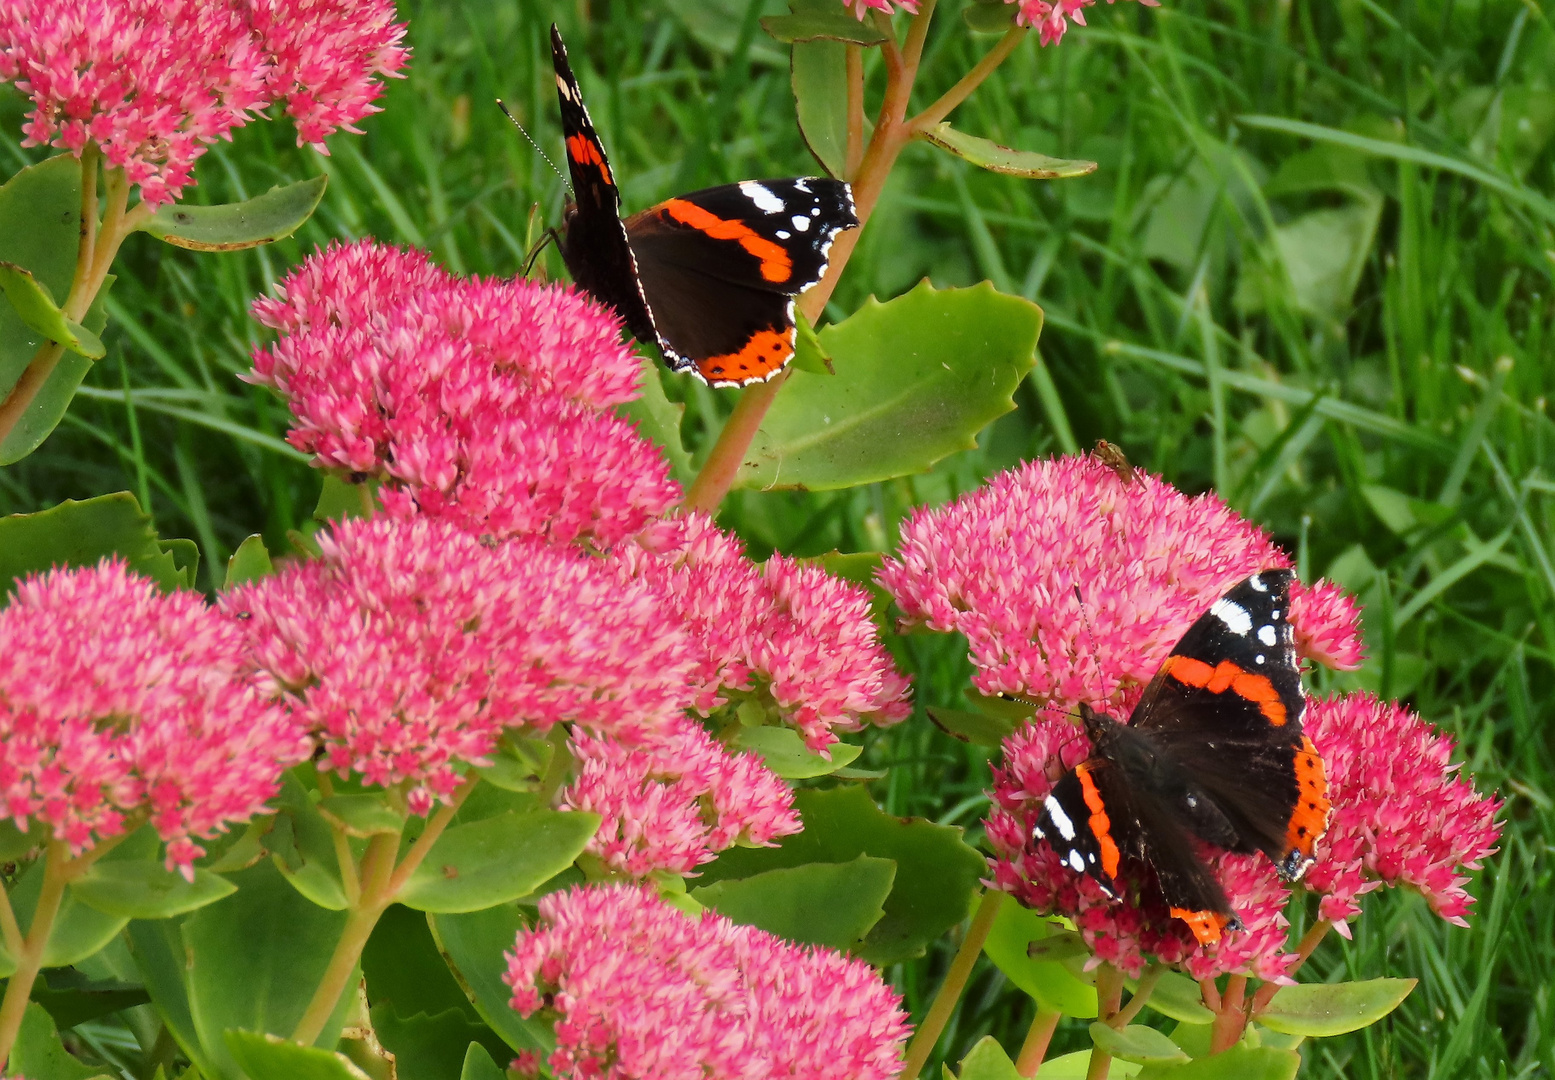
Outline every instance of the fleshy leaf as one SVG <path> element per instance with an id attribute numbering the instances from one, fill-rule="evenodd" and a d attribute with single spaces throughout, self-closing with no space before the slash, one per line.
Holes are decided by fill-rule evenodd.
<path id="1" fill-rule="evenodd" d="M 937 706 L 927 706 L 926 711 L 930 719 L 945 732 L 960 741 L 996 749 L 1015 729 L 1017 724 L 1011 721 L 990 716 L 986 713 L 953 709 Z"/>
<path id="2" fill-rule="evenodd" d="M 1006 32 L 1014 26 L 1016 17 L 1020 9 L 1017 5 L 1000 0 L 978 0 L 962 10 L 962 17 L 968 28 L 975 33 L 995 34 Z"/>
<path id="3" fill-rule="evenodd" d="M 690 890 L 690 898 L 738 923 L 755 926 L 792 941 L 844 950 L 854 948 L 884 915 L 883 903 L 891 891 L 897 869 L 893 861 L 862 855 L 848 863 L 816 863 L 770 871 L 745 879 L 725 880 Z"/>
<path id="4" fill-rule="evenodd" d="M 752 751 L 760 755 L 771 770 L 784 779 L 802 779 L 831 774 L 848 765 L 862 753 L 862 747 L 842 742 L 834 743 L 828 748 L 830 759 L 809 750 L 798 732 L 792 729 L 772 726 L 740 727 L 731 743 L 731 749 Z"/>
<path id="5" fill-rule="evenodd" d="M 805 825 L 804 832 L 785 838 L 779 846 L 768 848 L 732 848 L 701 868 L 702 883 L 747 878 L 770 870 L 814 863 L 847 863 L 863 853 L 896 862 L 897 871 L 892 891 L 883 904 L 885 915 L 867 935 L 857 955 L 869 962 L 880 966 L 923 955 L 927 945 L 968 915 L 971 901 L 987 868 L 983 856 L 963 842 L 961 829 L 917 819 L 903 819 L 881 812 L 862 786 L 850 786 L 829 790 L 807 790 L 796 793 L 795 805 Z"/>
<path id="6" fill-rule="evenodd" d="M 463 1062 L 459 1080 L 505 1080 L 506 1074 L 496 1063 L 492 1056 L 484 1047 L 477 1043 L 472 1043 L 468 1048 Z"/>
<path id="7" fill-rule="evenodd" d="M 71 883 L 70 890 L 82 903 L 108 915 L 137 919 L 163 919 L 190 912 L 230 895 L 236 888 L 226 879 L 207 870 L 195 868 L 193 881 L 186 881 L 182 875 L 168 870 L 160 862 L 116 861 L 104 859 L 95 864 L 85 876 Z"/>
<path id="8" fill-rule="evenodd" d="M 502 979 L 507 969 L 503 954 L 513 948 L 517 932 L 528 924 L 518 904 L 503 904 L 485 910 L 462 914 L 434 914 L 427 917 L 433 935 L 454 976 L 480 1016 L 512 1049 L 538 1051 L 544 1056 L 554 1048 L 554 1034 L 547 1024 L 522 1018 L 509 1004 L 513 992 Z"/>
<path id="9" fill-rule="evenodd" d="M 257 580 L 270 575 L 275 571 L 270 555 L 262 537 L 258 534 L 250 534 L 238 547 L 228 561 L 224 589 L 230 589 L 238 585 Z"/>
<path id="10" fill-rule="evenodd" d="M 19 418 L 10 433 L 0 445 L 0 465 L 10 464 L 28 455 L 40 445 L 61 421 L 93 362 L 85 356 L 66 350 L 32 399 L 28 408 Z M 91 334 L 100 336 L 107 324 L 106 300 L 117 277 L 111 274 L 106 276 L 92 304 L 79 325 Z"/>
<path id="11" fill-rule="evenodd" d="M 1094 1021 L 1089 1029 L 1094 1045 L 1114 1057 L 1140 1064 L 1166 1064 L 1191 1060 L 1187 1054 L 1162 1032 L 1144 1025 L 1129 1025 L 1120 1031 L 1104 1023 Z"/>
<path id="12" fill-rule="evenodd" d="M 1255 1017 L 1258 1023 L 1277 1032 L 1314 1037 L 1339 1035 L 1371 1025 L 1391 1013 L 1408 996 L 1418 981 L 1414 979 L 1379 978 L 1371 980 L 1333 984 L 1302 984 L 1280 988 L 1263 1011 Z"/>
<path id="13" fill-rule="evenodd" d="M 1253 1047 L 1240 1043 L 1220 1053 L 1180 1063 L 1143 1066 L 1137 1074 L 1139 1080 L 1293 1080 L 1300 1068 L 1301 1058 L 1298 1052 L 1270 1047 Z M 1045 1080 L 1047 1071 L 1044 1065 L 1043 1074 Z"/>
<path id="14" fill-rule="evenodd" d="M 959 1080 L 1022 1080 L 1014 1064 L 999 1043 L 991 1036 L 983 1036 L 962 1059 Z"/>
<path id="15" fill-rule="evenodd" d="M 400 1016 L 390 1002 L 378 1002 L 372 1006 L 370 1013 L 373 1030 L 384 1049 L 394 1055 L 396 1077 L 408 1080 L 452 1077 L 462 1069 L 471 1044 L 480 1045 L 485 1038 L 500 1052 L 504 1046 L 485 1024 L 470 1019 L 462 1009 L 452 1008 L 434 1015 L 423 1013 Z"/>
<path id="16" fill-rule="evenodd" d="M 771 37 L 785 44 L 822 40 L 868 46 L 880 45 L 887 40 L 887 34 L 878 28 L 872 20 L 858 20 L 835 0 L 790 0 L 791 15 L 767 16 L 760 19 L 761 26 Z"/>
<path id="17" fill-rule="evenodd" d="M 9 262 L 0 261 L 0 283 L 13 310 L 30 329 L 72 351 L 90 359 L 99 359 L 106 353 L 103 344 L 98 336 L 65 316 L 47 287 L 28 270 Z"/>
<path id="18" fill-rule="evenodd" d="M 341 1054 L 316 1047 L 300 1046 L 279 1036 L 235 1029 L 224 1033 L 228 1051 L 250 1080 L 370 1080 L 369 1076 Z"/>
<path id="19" fill-rule="evenodd" d="M 1039 1073 L 1041 1080 L 1083 1080 L 1087 1077 L 1091 1056 L 1091 1051 L 1077 1051 L 1043 1062 Z M 1138 1076 L 1141 1071 L 1141 1066 L 1124 1060 L 1115 1060 L 1110 1063 L 1108 1074 L 1109 1078 L 1128 1078 Z"/>
<path id="20" fill-rule="evenodd" d="M 591 813 L 542 810 L 529 813 L 510 812 L 451 828 L 437 840 L 420 866 L 411 875 L 398 896 L 398 901 L 416 910 L 444 913 L 458 913 L 482 910 L 527 895 L 573 863 L 597 830 L 601 819 Z"/>
<path id="21" fill-rule="evenodd" d="M 795 370 L 821 375 L 834 375 L 834 367 L 830 357 L 825 351 L 814 328 L 801 312 L 795 311 L 796 333 L 795 354 L 791 362 Z"/>
<path id="22" fill-rule="evenodd" d="M 1207 1025 L 1213 1022 L 1216 1015 L 1203 1005 L 1201 989 L 1190 977 L 1168 970 L 1159 977 L 1146 1004 L 1155 1011 L 1189 1025 Z M 1132 992 L 1137 987 L 1137 982 L 1126 979 L 1126 984 Z"/>
<path id="23" fill-rule="evenodd" d="M 139 228 L 175 246 L 202 251 L 234 251 L 258 246 L 290 236 L 309 219 L 322 199 L 327 183 L 327 175 L 322 175 L 276 188 L 243 202 L 206 206 L 176 202 L 165 203 Z"/>
<path id="24" fill-rule="evenodd" d="M 617 407 L 617 412 L 636 426 L 639 433 L 662 449 L 670 463 L 672 477 L 683 485 L 689 485 L 695 477 L 690 453 L 685 449 L 680 427 L 685 408 L 684 404 L 671 401 L 665 392 L 659 373 L 659 364 L 650 357 L 640 357 L 644 370 L 640 396 Z"/>
<path id="25" fill-rule="evenodd" d="M 983 138 L 956 131 L 947 121 L 930 128 L 918 131 L 916 137 L 947 151 L 985 170 L 1032 179 L 1062 179 L 1088 175 L 1097 169 L 1097 162 L 1060 159 L 1035 152 L 1016 150 Z"/>
<path id="26" fill-rule="evenodd" d="M 340 875 L 339 861 L 330 827 L 313 802 L 309 792 L 292 771 L 283 777 L 281 790 L 276 800 L 277 809 L 264 840 L 265 849 L 270 852 L 279 871 L 296 890 L 315 904 L 331 910 L 343 911 L 349 903 Z"/>
<path id="27" fill-rule="evenodd" d="M 846 46 L 836 41 L 816 40 L 793 44 L 791 54 L 791 85 L 796 105 L 796 114 L 802 137 L 813 156 L 830 176 L 839 178 L 845 175 L 848 137 Z"/>
<path id="28" fill-rule="evenodd" d="M 115 1074 L 102 1068 L 87 1065 L 70 1054 L 63 1045 L 50 1014 L 40 1005 L 35 1002 L 27 1004 L 20 1028 L 8 1062 L 7 1076 L 24 1076 L 34 1080 L 110 1080 Z"/>
<path id="29" fill-rule="evenodd" d="M 68 500 L 41 512 L 0 518 L 0 586 L 9 591 L 10 581 L 57 566 L 91 567 L 110 554 L 123 557 L 132 571 L 152 579 L 165 591 L 193 587 L 193 569 L 181 569 L 175 556 L 156 535 L 151 519 L 143 513 L 132 493 L 122 492 L 80 501 Z"/>
<path id="30" fill-rule="evenodd" d="M 316 807 L 325 821 L 351 836 L 365 838 L 375 835 L 399 833 L 406 823 L 404 817 L 386 804 L 383 798 L 376 794 L 361 793 L 336 795 L 322 799 Z"/>
<path id="31" fill-rule="evenodd" d="M 394 903 L 386 910 L 375 927 L 363 952 L 361 963 L 372 1003 L 391 1002 L 397 1015 L 407 1017 L 422 1013 L 434 1016 L 453 1008 L 461 1009 L 472 1023 L 485 1023 L 450 970 L 431 932 L 428 916 Z"/>
<path id="32" fill-rule="evenodd" d="M 1055 957 L 1035 959 L 1030 955 L 1030 945 L 1054 938 L 1062 940 L 1063 931 L 1048 919 L 1006 897 L 1002 904 L 982 950 L 1014 984 L 1045 1008 L 1080 1018 L 1090 1018 L 1098 1015 L 1098 1001 L 1095 988 L 1080 981 Z"/>
<path id="33" fill-rule="evenodd" d="M 819 331 L 820 340 L 833 359 L 836 375 L 820 376 L 796 370 L 772 406 L 741 467 L 737 482 L 747 488 L 837 489 L 922 472 L 950 453 L 975 447 L 977 432 L 1014 406 L 1012 395 L 1033 365 L 1043 312 L 1029 301 L 999 293 L 986 282 L 970 288 L 938 290 L 925 281 L 906 294 L 884 303 L 871 299 L 850 318 Z"/>

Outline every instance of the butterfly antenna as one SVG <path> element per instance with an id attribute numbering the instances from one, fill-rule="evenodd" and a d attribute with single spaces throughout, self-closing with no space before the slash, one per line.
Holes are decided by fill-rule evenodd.
<path id="1" fill-rule="evenodd" d="M 501 99 L 496 99 L 497 106 L 519 131 L 535 150 L 547 163 L 561 180 L 568 191 L 573 191 L 568 178 L 560 171 L 552 160 L 514 116 Z"/>

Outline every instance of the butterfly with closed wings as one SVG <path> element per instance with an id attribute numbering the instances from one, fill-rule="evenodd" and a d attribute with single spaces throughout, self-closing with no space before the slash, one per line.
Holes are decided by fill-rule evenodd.
<path id="1" fill-rule="evenodd" d="M 688 371 L 712 386 L 738 386 L 767 380 L 785 368 L 796 351 L 795 298 L 822 279 L 837 234 L 858 224 L 850 188 L 845 182 L 819 177 L 752 181 L 714 187 L 670 199 L 622 220 L 619 189 L 570 67 L 561 35 L 551 26 L 554 65 L 573 197 L 565 213 L 559 248 L 576 284 L 615 310 L 636 338 L 657 343 L 667 364 L 675 371 Z"/>
<path id="2" fill-rule="evenodd" d="M 1201 944 L 1217 943 L 1223 931 L 1241 928 L 1224 890 L 1193 844 L 1193 837 L 1229 851 L 1267 854 L 1283 880 L 1298 881 L 1313 862 L 1314 846 L 1326 830 L 1331 814 L 1323 761 L 1301 726 L 1305 702 L 1289 613 L 1292 571 L 1269 569 L 1238 583 L 1193 624 L 1159 669 L 1125 725 L 1082 704 L 1079 711 L 1091 743 L 1090 756 L 1060 778 L 1044 801 L 1032 839 L 1048 843 L 1069 868 L 1094 878 L 1109 896 L 1120 896 L 1124 881 L 1148 867 L 1173 917 L 1183 920 Z"/>

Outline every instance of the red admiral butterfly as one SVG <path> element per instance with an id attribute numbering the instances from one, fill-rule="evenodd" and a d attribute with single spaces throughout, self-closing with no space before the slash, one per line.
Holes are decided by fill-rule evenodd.
<path id="1" fill-rule="evenodd" d="M 1194 847 L 1189 835 L 1237 853 L 1265 852 L 1285 881 L 1299 880 L 1313 861 L 1313 847 L 1327 827 L 1331 813 L 1323 760 L 1300 726 L 1305 704 L 1289 615 L 1291 570 L 1269 570 L 1247 578 L 1211 606 L 1174 647 L 1125 725 L 1081 705 L 1081 716 L 1092 744 L 1091 755 L 1057 781 L 1033 829 L 1074 871 L 1088 873 L 1112 896 L 1118 895 L 1120 870 L 1128 861 L 1149 866 L 1172 915 L 1185 921 L 1202 945 L 1219 941 L 1222 930 L 1242 928 L 1221 886 Z"/>
<path id="2" fill-rule="evenodd" d="M 825 177 L 753 181 L 710 188 L 670 199 L 622 221 L 619 193 L 601 142 L 584 106 L 558 30 L 552 25 L 552 49 L 567 156 L 575 199 L 566 209 L 560 249 L 576 284 L 615 310 L 638 340 L 656 341 L 672 370 L 689 371 L 713 386 L 738 386 L 769 379 L 787 365 L 795 351 L 794 298 L 818 282 L 826 269 L 830 247 L 840 232 L 858 225 L 849 185 Z"/>

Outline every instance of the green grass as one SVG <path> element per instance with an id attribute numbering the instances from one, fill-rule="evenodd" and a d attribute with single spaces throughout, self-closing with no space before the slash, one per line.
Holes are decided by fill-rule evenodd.
<path id="1" fill-rule="evenodd" d="M 1365 1032 L 1308 1045 L 1306 1076 L 1540 1077 L 1555 1059 L 1555 904 L 1549 848 L 1555 833 L 1555 602 L 1550 329 L 1555 316 L 1555 28 L 1534 0 L 1339 0 L 1326 4 L 1170 0 L 1160 9 L 1098 6 L 1057 50 L 1028 43 L 952 118 L 960 128 L 1012 145 L 1101 163 L 1094 177 L 1041 185 L 980 172 L 923 145 L 905 153 L 830 309 L 834 318 L 928 276 L 942 286 L 983 280 L 1040 301 L 1049 315 L 1041 349 L 1054 393 L 1023 386 L 1017 410 L 930 474 L 832 495 L 736 493 L 723 514 L 757 554 L 889 549 L 909 508 L 950 498 L 1021 459 L 1108 439 L 1189 492 L 1212 488 L 1273 531 L 1310 575 L 1332 575 L 1364 598 L 1370 661 L 1358 675 L 1317 681 L 1401 697 L 1455 737 L 1478 785 L 1507 799 L 1503 848 L 1472 886 L 1480 899 L 1471 930 L 1447 926 L 1412 895 L 1371 895 L 1352 942 L 1326 942 L 1305 977 L 1418 976 L 1421 985 L 1392 1019 Z M 544 28 L 559 19 L 631 209 L 701 184 L 815 171 L 794 126 L 785 59 L 734 0 L 635 5 L 553 5 L 405 3 L 416 60 L 360 137 L 336 137 L 330 159 L 295 150 L 286 124 L 251 127 L 200 162 L 195 201 L 228 201 L 324 168 L 332 181 L 319 215 L 293 240 L 248 253 L 196 256 L 140 238 L 129 243 L 113 293 L 108 352 L 60 429 L 33 457 L 0 472 L 0 514 L 128 487 L 152 509 L 162 532 L 199 542 L 207 587 L 243 536 L 259 530 L 275 545 L 312 511 L 319 477 L 280 443 L 287 417 L 272 398 L 236 380 L 257 333 L 246 304 L 318 243 L 364 235 L 427 247 L 457 272 L 513 274 L 537 229 L 558 221 L 562 184 L 489 103 L 500 94 L 547 147 L 558 143 Z M 919 716 L 870 740 L 869 762 L 892 767 L 875 792 L 892 811 L 978 826 L 988 758 L 937 733 L 920 708 L 957 699 L 968 669 L 953 640 L 915 637 L 898 643 L 917 678 Z M 982 965 L 939 1049 L 952 1062 L 986 1031 L 1018 1047 L 1030 1006 Z M 947 87 L 994 39 L 969 37 L 947 0 L 930 39 L 918 104 Z M 730 399 L 693 383 L 670 383 L 687 405 L 686 442 L 704 449 Z M 950 955 L 950 945 L 892 974 L 920 1016 Z M 1055 1050 L 1084 1046 L 1083 1024 L 1062 1026 Z M 15 133 L 22 107 L 7 90 L 0 118 Z"/>

